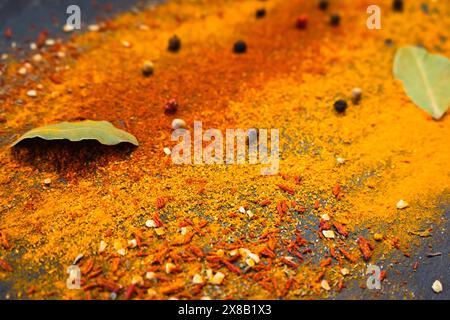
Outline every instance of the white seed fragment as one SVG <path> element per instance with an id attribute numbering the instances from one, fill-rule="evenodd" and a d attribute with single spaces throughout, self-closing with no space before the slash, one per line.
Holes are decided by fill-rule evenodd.
<path id="1" fill-rule="evenodd" d="M 408 207 L 409 206 L 408 202 L 404 201 L 405 200 L 402 200 L 398 201 L 396 205 L 397 209 L 403 209 Z"/>
<path id="2" fill-rule="evenodd" d="M 247 214 L 249 217 L 250 218 L 251 218 L 255 215 L 252 213 L 253 212 L 249 210 L 248 209 Z"/>
<path id="3" fill-rule="evenodd" d="M 107 243 L 106 242 L 102 240 L 100 243 L 98 252 L 101 253 L 103 253 L 105 250 L 107 246 Z"/>
<path id="4" fill-rule="evenodd" d="M 186 235 L 187 233 L 187 227 L 181 227 L 180 229 L 180 233 L 183 235 Z"/>
<path id="5" fill-rule="evenodd" d="M 156 228 L 157 226 L 156 222 L 154 220 L 150 219 L 149 221 L 148 219 L 145 223 L 146 227 L 151 228 Z"/>
<path id="6" fill-rule="evenodd" d="M 238 211 L 244 214 L 246 213 L 246 212 L 245 208 L 241 206 L 241 208 L 240 206 L 238 210 L 240 210 Z"/>
<path id="7" fill-rule="evenodd" d="M 334 231 L 330 230 L 323 230 L 322 233 L 325 237 L 326 238 L 330 238 L 334 239 L 335 237 Z"/>
<path id="8" fill-rule="evenodd" d="M 127 48 L 131 48 L 131 43 L 127 41 L 123 40 L 122 39 L 121 43 L 123 47 Z"/>
<path id="9" fill-rule="evenodd" d="M 203 296 L 202 295 L 201 300 L 211 300 L 211 297 L 207 296 Z"/>
<path id="10" fill-rule="evenodd" d="M 321 286 L 324 290 L 328 291 L 331 290 L 331 289 L 327 281 L 328 280 L 322 280 L 321 282 Z"/>
<path id="11" fill-rule="evenodd" d="M 173 130 L 182 129 L 186 128 L 186 122 L 184 120 L 180 119 L 174 119 L 172 122 L 172 128 Z"/>
<path id="12" fill-rule="evenodd" d="M 325 213 L 326 214 L 322 214 L 321 217 L 321 219 L 325 221 L 329 221 L 330 220 L 330 216 L 329 215 Z"/>
<path id="13" fill-rule="evenodd" d="M 354 104 L 358 104 L 360 102 L 362 95 L 362 90 L 359 88 L 354 88 L 352 91 L 352 101 Z"/>
<path id="14" fill-rule="evenodd" d="M 51 39 L 47 39 L 45 42 L 46 45 L 49 46 L 54 46 L 56 42 L 55 41 L 54 39 L 50 38 Z"/>
<path id="15" fill-rule="evenodd" d="M 432 288 L 435 293 L 439 293 L 443 291 L 443 287 L 441 282 L 438 280 L 437 280 L 432 284 Z"/>
<path id="16" fill-rule="evenodd" d="M 88 30 L 92 32 L 98 32 L 100 30 L 100 26 L 96 24 L 92 24 L 88 26 Z"/>
<path id="17" fill-rule="evenodd" d="M 337 160 L 336 161 L 340 164 L 344 164 L 346 160 L 343 158 L 339 157 L 335 159 Z"/>
<path id="18" fill-rule="evenodd" d="M 195 284 L 202 284 L 204 282 L 203 277 L 199 274 L 195 274 L 192 281 Z"/>
<path id="19" fill-rule="evenodd" d="M 125 256 L 126 254 L 126 249 L 122 248 L 118 250 L 117 249 L 117 253 L 122 256 Z"/>
<path id="20" fill-rule="evenodd" d="M 128 245 L 130 248 L 134 248 L 137 247 L 137 240 L 135 239 L 130 240 L 128 241 Z"/>
<path id="21" fill-rule="evenodd" d="M 176 269 L 176 265 L 175 265 L 172 263 L 166 263 L 165 268 L 166 273 L 169 274 Z"/>
<path id="22" fill-rule="evenodd" d="M 246 264 L 251 267 L 254 267 L 255 265 L 255 261 L 252 259 L 249 258 L 245 260 Z"/>
<path id="23" fill-rule="evenodd" d="M 165 147 L 163 150 L 166 155 L 171 155 L 171 150 L 169 148 Z"/>
<path id="24" fill-rule="evenodd" d="M 223 281 L 225 277 L 226 276 L 222 273 L 221 272 L 217 272 L 212 278 L 210 281 L 210 283 L 217 285 L 220 285 Z"/>
<path id="25" fill-rule="evenodd" d="M 36 97 L 37 95 L 37 91 L 35 90 L 31 90 L 27 91 L 27 96 L 32 97 Z"/>
<path id="26" fill-rule="evenodd" d="M 32 60 L 37 63 L 41 62 L 43 60 L 43 56 L 42 55 L 38 53 L 38 54 L 33 55 Z"/>
<path id="27" fill-rule="evenodd" d="M 63 27 L 63 31 L 67 33 L 74 31 L 75 29 L 72 25 L 68 24 L 65 24 Z"/>
<path id="28" fill-rule="evenodd" d="M 146 272 L 146 276 L 145 274 L 146 279 L 150 280 L 155 279 L 156 275 L 155 272 Z"/>
<path id="29" fill-rule="evenodd" d="M 37 48 L 38 48 L 36 43 L 32 42 L 31 44 L 30 42 L 30 50 L 37 50 Z"/>
<path id="30" fill-rule="evenodd" d="M 50 178 L 47 178 L 43 181 L 45 185 L 50 185 L 52 181 Z"/>
<path id="31" fill-rule="evenodd" d="M 343 268 L 340 270 L 342 275 L 344 275 L 344 276 L 349 274 L 349 272 L 350 274 L 349 269 L 345 268 Z"/>
<path id="32" fill-rule="evenodd" d="M 18 74 L 22 75 L 26 75 L 27 73 L 27 69 L 24 67 L 22 67 L 18 70 Z"/>

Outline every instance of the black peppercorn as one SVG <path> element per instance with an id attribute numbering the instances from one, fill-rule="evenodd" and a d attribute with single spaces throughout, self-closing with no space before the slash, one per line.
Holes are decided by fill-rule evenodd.
<path id="1" fill-rule="evenodd" d="M 344 113 L 346 111 L 347 107 L 348 106 L 346 101 L 344 100 L 337 100 L 334 104 L 334 108 L 337 113 Z"/>
<path id="2" fill-rule="evenodd" d="M 334 15 L 331 15 L 330 20 L 330 24 L 333 26 L 338 26 L 340 23 L 341 19 L 340 15 L 336 14 L 332 14 Z"/>
<path id="3" fill-rule="evenodd" d="M 180 50 L 181 46 L 181 40 L 178 38 L 179 37 L 175 35 L 169 39 L 168 48 L 169 51 L 173 52 L 177 52 Z"/>
<path id="4" fill-rule="evenodd" d="M 234 44 L 234 45 L 233 49 L 234 53 L 241 54 L 241 53 L 245 53 L 247 50 L 247 45 L 244 41 L 240 40 Z"/>
<path id="5" fill-rule="evenodd" d="M 403 0 L 394 0 L 392 6 L 394 11 L 402 12 L 404 7 L 404 3 Z"/>
<path id="6" fill-rule="evenodd" d="M 320 10 L 327 10 L 329 5 L 329 1 L 327 0 L 322 0 L 319 2 L 319 6 Z"/>
<path id="7" fill-rule="evenodd" d="M 257 19 L 265 17 L 266 13 L 266 12 L 265 8 L 261 8 L 257 10 L 256 13 L 256 18 L 259 18 Z"/>

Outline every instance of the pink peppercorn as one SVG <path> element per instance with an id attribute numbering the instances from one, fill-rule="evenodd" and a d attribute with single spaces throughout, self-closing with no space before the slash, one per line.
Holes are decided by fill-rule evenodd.
<path id="1" fill-rule="evenodd" d="M 299 29 L 306 29 L 308 22 L 308 16 L 306 15 L 302 15 L 298 17 L 296 23 L 296 27 Z"/>
<path id="2" fill-rule="evenodd" d="M 168 100 L 165 106 L 165 113 L 168 114 L 173 114 L 177 111 L 178 107 L 178 104 L 176 100 L 175 99 L 171 99 L 169 100 Z"/>

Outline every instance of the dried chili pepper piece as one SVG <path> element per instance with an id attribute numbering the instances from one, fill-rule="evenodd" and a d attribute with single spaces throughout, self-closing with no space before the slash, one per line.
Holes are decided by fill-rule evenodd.
<path id="1" fill-rule="evenodd" d="M 6 261 L 0 258 L 0 267 L 6 271 L 9 272 L 13 272 L 13 269 L 11 265 Z"/>
<path id="2" fill-rule="evenodd" d="M 345 237 L 347 237 L 349 234 L 346 228 L 342 224 L 335 222 L 334 221 L 333 225 L 336 229 L 338 233 Z"/>
<path id="3" fill-rule="evenodd" d="M 371 257 L 372 255 L 372 251 L 371 247 L 369 243 L 364 237 L 360 236 L 359 236 L 357 241 L 359 245 L 360 250 L 363 256 L 364 260 L 368 261 Z"/>

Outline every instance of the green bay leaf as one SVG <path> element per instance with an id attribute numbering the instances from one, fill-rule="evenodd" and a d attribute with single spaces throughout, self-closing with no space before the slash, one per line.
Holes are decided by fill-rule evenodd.
<path id="1" fill-rule="evenodd" d="M 395 78 L 403 82 L 403 86 L 407 94 L 415 104 L 432 115 L 433 119 L 440 119 L 445 113 L 450 105 L 450 60 L 444 56 L 432 54 L 422 48 L 409 46 L 398 49 L 394 61 L 394 74 Z"/>
<path id="2" fill-rule="evenodd" d="M 132 135 L 113 126 L 110 122 L 104 121 L 100 121 L 84 120 L 86 121 L 74 122 L 63 122 L 33 129 L 27 132 L 11 145 L 14 146 L 26 139 L 39 138 L 47 140 L 61 140 L 66 139 L 75 142 L 85 140 L 96 140 L 105 145 L 116 145 L 123 142 L 130 143 L 137 146 L 139 145 L 137 139 Z"/>

